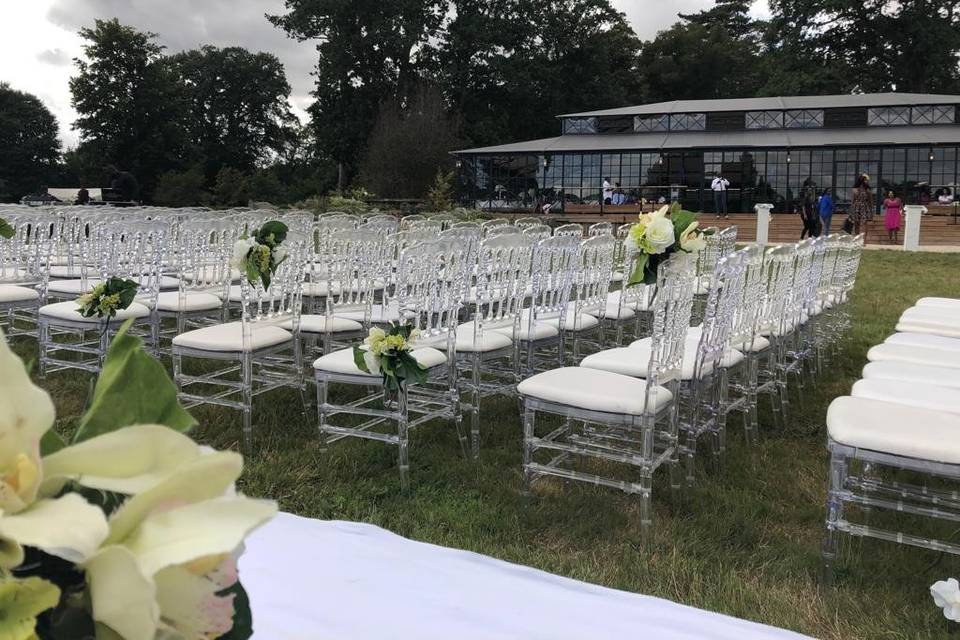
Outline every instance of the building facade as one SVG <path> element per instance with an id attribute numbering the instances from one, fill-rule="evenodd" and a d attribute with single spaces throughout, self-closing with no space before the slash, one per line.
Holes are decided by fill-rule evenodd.
<path id="1" fill-rule="evenodd" d="M 773 203 L 775 212 L 794 212 L 805 183 L 812 183 L 818 191 L 830 190 L 842 208 L 848 200 L 857 175 L 868 174 L 875 190 L 892 190 L 907 203 L 935 201 L 938 194 L 956 192 L 960 146 L 960 95 L 880 94 L 764 98 L 668 102 L 558 116 L 561 135 L 552 138 L 456 151 L 460 200 L 465 206 L 504 211 L 596 212 L 625 210 L 642 202 L 679 200 L 689 210 L 711 212 L 714 206 L 710 185 L 716 174 L 729 180 L 728 209 L 732 212 L 750 212 L 759 201 Z M 614 186 L 617 204 L 604 203 L 602 187 L 605 178 Z"/>

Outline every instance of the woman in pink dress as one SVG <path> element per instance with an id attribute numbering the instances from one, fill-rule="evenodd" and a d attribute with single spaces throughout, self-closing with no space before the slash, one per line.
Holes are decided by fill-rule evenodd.
<path id="1" fill-rule="evenodd" d="M 890 243 L 898 244 L 898 236 L 901 224 L 903 205 L 901 199 L 896 197 L 893 191 L 888 191 L 887 196 L 883 203 L 884 209 L 884 224 L 887 231 Z"/>

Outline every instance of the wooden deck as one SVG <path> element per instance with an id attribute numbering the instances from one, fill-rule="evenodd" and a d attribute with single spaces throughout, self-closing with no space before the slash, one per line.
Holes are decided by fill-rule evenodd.
<path id="1" fill-rule="evenodd" d="M 921 222 L 920 245 L 925 246 L 960 246 L 960 223 L 952 215 L 924 215 Z M 579 223 L 587 225 L 599 222 L 611 222 L 617 225 L 633 222 L 637 219 L 637 212 L 597 213 L 570 213 L 533 216 L 527 213 L 504 213 L 497 216 L 510 219 L 520 217 L 542 217 L 546 223 L 555 226 L 570 223 Z M 756 215 L 752 213 L 741 213 L 731 214 L 728 219 L 718 219 L 712 214 L 705 213 L 700 215 L 700 221 L 702 226 L 738 226 L 738 240 L 751 241 L 756 237 Z M 768 235 L 771 242 L 791 242 L 799 239 L 803 227 L 798 214 L 772 214 Z M 878 216 L 866 224 L 867 244 L 888 244 L 887 234 L 883 226 L 882 216 Z M 831 231 L 840 231 L 844 220 L 844 215 L 834 215 Z"/>

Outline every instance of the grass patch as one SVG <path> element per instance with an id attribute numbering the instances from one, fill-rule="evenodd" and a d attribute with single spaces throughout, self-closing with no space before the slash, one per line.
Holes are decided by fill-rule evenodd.
<path id="1" fill-rule="evenodd" d="M 867 251 L 864 257 L 853 299 L 855 324 L 831 370 L 807 392 L 802 412 L 795 406 L 787 427 L 775 430 L 769 412 L 761 411 L 761 442 L 754 465 L 743 444 L 738 419 L 732 420 L 727 465 L 721 472 L 701 467 L 698 487 L 672 496 L 663 473 L 655 485 L 653 542 L 644 549 L 639 541 L 639 512 L 635 500 L 614 490 L 552 482 L 531 501 L 520 497 L 521 428 L 515 401 L 503 399 L 485 404 L 481 462 L 464 460 L 453 428 L 444 424 L 426 425 L 413 432 L 411 448 L 412 491 L 400 493 L 394 448 L 371 442 L 338 441 L 323 460 L 318 456 L 313 417 L 302 415 L 298 394 L 281 391 L 257 398 L 254 413 L 256 455 L 249 457 L 240 487 L 248 494 L 277 499 L 284 510 L 309 517 L 369 522 L 418 540 L 474 551 L 601 585 L 643 593 L 824 638 L 939 638 L 946 626 L 927 589 L 936 580 L 960 575 L 960 558 L 876 541 L 854 541 L 848 548 L 835 592 L 818 590 L 819 546 L 823 528 L 827 470 L 823 416 L 830 400 L 849 391 L 864 363 L 866 350 L 892 333 L 898 315 L 919 297 L 929 295 L 960 297 L 960 255 Z M 57 403 L 59 431 L 72 430 L 82 409 L 90 377 L 77 371 L 52 374 L 45 383 Z M 240 413 L 204 406 L 193 411 L 201 424 L 192 434 L 201 442 L 221 448 L 238 447 Z M 36 355 L 33 341 L 18 337 L 15 349 L 28 359 Z"/>

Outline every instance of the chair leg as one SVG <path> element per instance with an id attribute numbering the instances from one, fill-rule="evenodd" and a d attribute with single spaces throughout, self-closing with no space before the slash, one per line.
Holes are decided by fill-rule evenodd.
<path id="1" fill-rule="evenodd" d="M 525 403 L 523 415 L 524 436 L 523 455 L 523 478 L 521 491 L 523 495 L 530 495 L 533 476 L 530 466 L 532 461 L 534 432 L 535 424 L 535 410 Z"/>
<path id="2" fill-rule="evenodd" d="M 407 396 L 407 390 L 405 386 L 398 392 L 398 406 L 397 410 L 398 420 L 398 461 L 401 486 L 401 490 L 405 492 L 410 489 L 409 466 L 408 435 Z"/>
<path id="3" fill-rule="evenodd" d="M 242 438 L 242 447 L 245 453 L 252 453 L 252 413 L 253 383 L 252 378 L 253 368 L 252 355 L 249 353 L 244 353 L 241 361 L 242 375 L 243 415 Z"/>
<path id="4" fill-rule="evenodd" d="M 480 445 L 480 415 L 481 391 L 481 362 L 479 354 L 472 357 L 472 382 L 473 388 L 471 412 L 471 442 L 472 454 L 475 459 L 479 457 Z"/>
<path id="5" fill-rule="evenodd" d="M 48 360 L 48 346 L 50 338 L 50 333 L 49 326 L 44 320 L 39 320 L 38 327 L 38 375 L 40 379 L 45 379 L 47 374 Z"/>
<path id="6" fill-rule="evenodd" d="M 327 434 L 325 430 L 326 422 L 328 383 L 325 378 L 318 378 L 316 382 L 316 389 L 318 420 L 318 430 L 319 450 L 321 454 L 326 453 L 328 442 Z"/>
<path id="7" fill-rule="evenodd" d="M 640 479 L 641 490 L 639 495 L 640 503 L 640 519 L 641 539 L 644 544 L 650 543 L 652 524 L 652 477 L 650 472 L 645 470 Z"/>
<path id="8" fill-rule="evenodd" d="M 822 546 L 823 572 L 822 576 L 823 582 L 826 586 L 833 586 L 835 562 L 836 564 L 840 533 L 836 528 L 837 523 L 843 518 L 843 504 L 842 493 L 848 468 L 848 461 L 842 454 L 835 452 L 831 455 L 830 472 L 830 483 L 827 501 L 827 511 L 826 530 Z"/>

